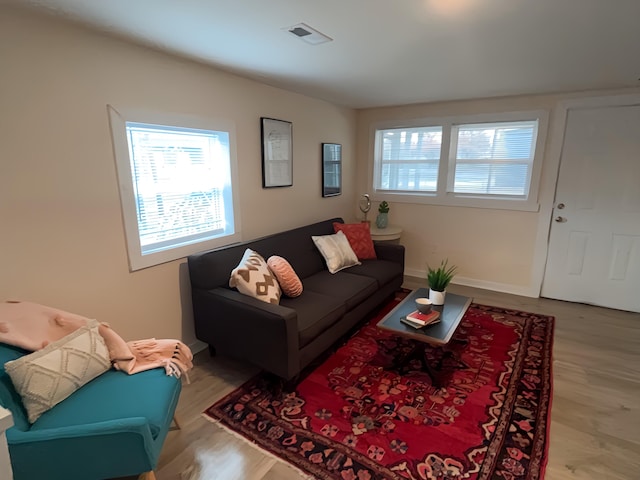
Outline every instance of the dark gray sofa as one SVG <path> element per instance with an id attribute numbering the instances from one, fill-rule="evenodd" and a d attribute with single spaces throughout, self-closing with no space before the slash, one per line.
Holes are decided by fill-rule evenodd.
<path id="1" fill-rule="evenodd" d="M 312 240 L 312 236 L 334 234 L 333 222 L 344 222 L 339 217 L 246 242 L 195 254 L 188 257 L 196 337 L 214 348 L 219 354 L 245 360 L 288 381 L 299 374 L 301 370 L 396 292 L 402 286 L 404 266 L 404 246 L 396 244 L 375 243 L 377 260 L 362 260 L 362 265 L 351 267 L 334 274 L 329 273 L 324 260 Z M 246 248 L 251 248 L 266 259 L 272 255 L 279 255 L 289 262 L 303 283 L 303 294 L 295 298 L 282 297 L 279 305 L 270 304 L 242 294 L 228 286 L 231 271 L 237 266 Z"/>

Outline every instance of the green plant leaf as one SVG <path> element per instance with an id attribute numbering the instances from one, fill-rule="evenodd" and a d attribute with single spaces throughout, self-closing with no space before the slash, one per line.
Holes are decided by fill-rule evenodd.
<path id="1" fill-rule="evenodd" d="M 446 289 L 455 275 L 457 268 L 456 266 L 448 266 L 448 258 L 441 262 L 439 267 L 434 269 L 428 266 L 427 280 L 430 288 L 433 290 L 442 292 Z"/>

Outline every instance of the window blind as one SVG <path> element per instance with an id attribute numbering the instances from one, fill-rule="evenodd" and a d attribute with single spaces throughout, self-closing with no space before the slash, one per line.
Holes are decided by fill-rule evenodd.
<path id="1" fill-rule="evenodd" d="M 527 197 L 535 151 L 538 121 L 526 121 L 474 124 L 454 126 L 452 150 L 455 166 L 452 190 L 450 185 L 449 191 L 457 193 L 521 197 Z"/>
<path id="2" fill-rule="evenodd" d="M 420 127 L 385 129 L 377 132 L 378 147 L 380 154 L 380 160 L 377 164 L 378 168 L 376 186 L 377 190 L 399 191 L 436 192 L 442 139 L 442 126 Z"/>
<path id="3" fill-rule="evenodd" d="M 140 243 L 143 255 L 215 237 L 225 232 L 225 228 L 234 221 L 225 218 L 224 187 L 230 185 L 229 160 L 229 134 L 225 132 L 198 130 L 127 122 L 126 126 L 135 196 Z"/>

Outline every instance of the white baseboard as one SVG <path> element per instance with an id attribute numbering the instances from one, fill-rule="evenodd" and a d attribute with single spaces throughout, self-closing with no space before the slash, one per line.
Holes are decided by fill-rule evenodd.
<path id="1" fill-rule="evenodd" d="M 539 292 L 535 287 L 507 284 L 470 278 L 456 275 L 452 281 L 452 284 L 477 288 L 504 293 L 529 297 L 534 298 L 539 298 Z M 405 269 L 405 276 L 414 278 L 417 280 L 424 282 L 425 286 L 427 285 L 425 271 L 419 270 Z"/>
<path id="2" fill-rule="evenodd" d="M 199 340 L 195 340 L 195 341 L 191 343 L 188 345 L 191 350 L 193 354 L 195 354 L 199 352 L 208 348 L 208 344 Z"/>
<path id="3" fill-rule="evenodd" d="M 538 298 L 538 294 L 536 289 L 529 286 L 524 286 L 507 284 L 482 280 L 473 279 L 464 277 L 456 276 L 451 283 L 455 284 L 489 290 L 504 293 L 529 297 L 534 298 Z"/>

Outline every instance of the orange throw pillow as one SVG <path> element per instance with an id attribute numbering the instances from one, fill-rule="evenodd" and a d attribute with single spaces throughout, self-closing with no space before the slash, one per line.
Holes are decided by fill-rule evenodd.
<path id="1" fill-rule="evenodd" d="M 302 283 L 292 267 L 287 260 L 279 256 L 270 256 L 267 261 L 268 266 L 276 278 L 284 294 L 289 297 L 296 297 L 302 294 L 303 288 Z"/>
<path id="2" fill-rule="evenodd" d="M 345 223 L 333 222 L 334 232 L 342 231 L 347 238 L 354 252 L 359 260 L 372 259 L 376 259 L 377 258 L 370 232 L 369 225 L 366 223 L 344 224 Z"/>

